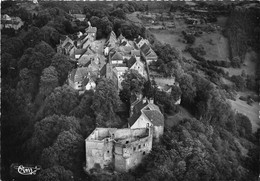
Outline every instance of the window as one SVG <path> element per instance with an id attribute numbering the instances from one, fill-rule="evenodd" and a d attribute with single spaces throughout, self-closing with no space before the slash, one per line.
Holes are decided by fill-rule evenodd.
<path id="1" fill-rule="evenodd" d="M 141 149 L 141 145 L 138 145 L 138 149 Z"/>
<path id="2" fill-rule="evenodd" d="M 126 144 L 130 143 L 128 142 L 130 141 L 126 141 Z"/>
<path id="3" fill-rule="evenodd" d="M 145 152 L 143 152 L 143 155 L 145 155 Z"/>
<path id="4" fill-rule="evenodd" d="M 133 150 L 136 151 L 136 147 L 134 147 Z"/>
<path id="5" fill-rule="evenodd" d="M 109 150 L 106 152 L 109 153 Z"/>
<path id="6" fill-rule="evenodd" d="M 143 147 L 145 147 L 145 144 L 143 144 Z"/>

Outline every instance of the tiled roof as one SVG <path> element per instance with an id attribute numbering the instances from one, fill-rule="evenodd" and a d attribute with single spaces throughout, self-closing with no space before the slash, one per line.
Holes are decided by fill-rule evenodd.
<path id="1" fill-rule="evenodd" d="M 150 49 L 150 47 L 145 43 L 141 46 L 140 50 L 146 55 L 149 53 Z"/>
<path id="2" fill-rule="evenodd" d="M 131 55 L 134 56 L 140 57 L 140 50 L 131 50 Z"/>
<path id="3" fill-rule="evenodd" d="M 136 63 L 136 59 L 133 55 L 127 62 L 128 69 L 129 68 L 130 68 Z"/>
<path id="4" fill-rule="evenodd" d="M 143 38 L 142 37 L 138 37 L 136 40 L 137 45 Z"/>
<path id="5" fill-rule="evenodd" d="M 91 27 L 93 26 L 89 27 L 86 29 L 86 33 L 96 33 L 97 32 L 97 28 L 95 27 Z"/>
<path id="6" fill-rule="evenodd" d="M 67 42 L 64 47 L 65 48 L 67 48 L 71 45 L 73 45 L 69 42 Z"/>
<path id="7" fill-rule="evenodd" d="M 147 118 L 151 121 L 154 126 L 163 126 L 164 124 L 164 118 L 162 114 L 163 113 L 161 113 L 156 110 L 145 110 L 147 111 L 143 111 L 143 112 Z"/>
<path id="8" fill-rule="evenodd" d="M 111 56 L 111 60 L 123 60 L 123 56 L 118 52 L 116 52 Z"/>
<path id="9" fill-rule="evenodd" d="M 89 83 L 90 79 L 89 78 L 85 78 L 84 80 L 83 78 L 82 85 L 83 86 L 85 86 Z"/>
<path id="10" fill-rule="evenodd" d="M 132 126 L 137 120 L 141 115 L 143 113 L 139 112 L 137 113 L 132 115 L 128 120 L 129 125 Z"/>
<path id="11" fill-rule="evenodd" d="M 60 39 L 61 41 L 65 41 L 67 37 L 65 35 L 61 35 Z"/>
<path id="12" fill-rule="evenodd" d="M 150 52 L 145 56 L 150 57 L 157 57 L 156 53 L 151 49 L 150 48 Z"/>
<path id="13" fill-rule="evenodd" d="M 70 75 L 70 79 L 74 82 L 81 82 L 85 79 L 83 78 L 87 78 L 89 72 L 88 68 L 84 67 L 82 67 L 72 70 L 71 74 Z"/>

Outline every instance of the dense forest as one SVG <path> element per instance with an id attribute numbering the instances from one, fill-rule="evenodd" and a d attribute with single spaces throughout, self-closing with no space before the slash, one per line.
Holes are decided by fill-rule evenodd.
<path id="1" fill-rule="evenodd" d="M 79 7 L 86 16 L 87 20 L 72 22 L 71 17 L 68 12 L 76 3 L 43 2 L 35 8 L 36 14 L 12 2 L 2 2 L 2 14 L 7 14 L 11 16 L 19 16 L 25 23 L 21 30 L 15 31 L 11 29 L 3 29 L 1 38 L 2 52 L 1 57 L 2 73 L 1 159 L 1 176 L 3 180 L 11 180 L 10 164 L 15 163 L 41 165 L 42 169 L 36 179 L 42 181 L 97 180 L 126 181 L 190 180 L 257 180 L 259 171 L 259 138 L 260 130 L 253 134 L 251 122 L 246 116 L 233 111 L 227 101 L 228 91 L 219 81 L 220 77 L 226 75 L 213 65 L 203 62 L 193 62 L 180 57 L 178 51 L 168 45 L 162 45 L 145 27 L 134 24 L 126 19 L 126 14 L 136 11 L 148 11 L 150 5 L 133 2 L 117 3 L 113 6 L 108 6 L 101 2 L 89 3 Z M 123 88 L 118 96 L 114 83 L 110 80 L 103 78 L 98 79 L 96 91 L 87 91 L 81 95 L 66 84 L 68 74 L 75 66 L 69 57 L 56 53 L 56 47 L 62 34 L 74 36 L 78 31 L 83 31 L 88 27 L 87 19 L 93 26 L 97 27 L 97 39 L 106 38 L 112 30 L 118 35 L 122 34 L 129 39 L 133 39 L 140 35 L 148 39 L 159 58 L 151 68 L 164 76 L 175 76 L 181 87 L 174 87 L 170 95 L 157 89 L 154 81 L 146 81 L 138 72 L 130 71 L 124 75 Z M 138 168 L 128 173 L 112 175 L 87 175 L 83 170 L 85 159 L 84 140 L 96 126 L 109 127 L 120 127 L 128 121 L 117 112 L 120 102 L 125 102 L 129 109 L 130 94 L 134 92 L 141 93 L 148 97 L 154 97 L 165 117 L 176 114 L 179 110 L 179 106 L 174 105 L 180 94 L 182 99 L 181 106 L 188 110 L 192 114 L 192 118 L 183 119 L 170 128 L 165 128 L 164 134 L 159 143 L 154 144 L 152 151 Z M 226 35 L 230 37 L 232 57 L 244 55 L 242 51 L 245 41 L 237 41 L 233 36 L 232 28 L 228 28 Z M 254 30 L 243 30 L 248 36 L 254 31 L 258 36 L 258 42 L 251 41 L 251 45 L 259 45 L 259 32 L 255 23 Z M 231 22 L 242 21 L 243 13 L 239 16 L 231 14 Z M 205 71 L 206 77 L 200 75 L 199 70 Z M 21 181 L 29 178 L 20 178 Z"/>

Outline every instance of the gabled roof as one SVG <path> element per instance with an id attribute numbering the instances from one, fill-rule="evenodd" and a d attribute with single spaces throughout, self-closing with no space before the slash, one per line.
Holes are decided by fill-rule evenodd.
<path id="1" fill-rule="evenodd" d="M 89 83 L 90 79 L 89 78 L 85 78 L 82 82 L 82 86 L 85 86 Z"/>
<path id="2" fill-rule="evenodd" d="M 137 61 L 135 57 L 133 55 L 127 62 L 128 69 L 129 68 L 131 68 L 136 62 Z"/>
<path id="3" fill-rule="evenodd" d="M 134 56 L 140 57 L 140 50 L 131 50 L 131 55 Z"/>
<path id="4" fill-rule="evenodd" d="M 125 41 L 124 41 L 120 44 L 120 46 L 124 46 L 128 43 Z"/>
<path id="5" fill-rule="evenodd" d="M 162 114 L 163 113 L 161 113 L 156 110 L 148 110 L 150 111 L 146 110 L 148 111 L 143 111 L 144 114 L 154 126 L 163 126 L 164 124 L 164 118 Z"/>
<path id="6" fill-rule="evenodd" d="M 148 55 L 147 53 L 146 57 L 157 57 L 157 55 L 150 47 L 150 52 L 148 52 Z"/>
<path id="7" fill-rule="evenodd" d="M 128 120 L 128 124 L 129 122 L 130 127 L 134 124 L 141 115 L 143 113 L 139 112 L 135 114 L 133 114 Z"/>
<path id="8" fill-rule="evenodd" d="M 70 75 L 70 79 L 74 82 L 82 82 L 86 77 L 87 79 L 89 71 L 88 68 L 84 67 L 83 67 L 79 67 L 81 68 L 73 69 Z"/>
<path id="9" fill-rule="evenodd" d="M 136 43 L 138 44 L 143 38 L 140 36 L 136 39 Z"/>
<path id="10" fill-rule="evenodd" d="M 68 36 L 62 35 L 61 35 L 60 39 L 61 41 L 65 41 L 67 37 Z"/>
<path id="11" fill-rule="evenodd" d="M 141 46 L 140 50 L 146 55 L 149 53 L 150 49 L 150 47 L 145 43 Z"/>
<path id="12" fill-rule="evenodd" d="M 72 46 L 71 42 L 67 42 L 64 47 L 64 48 L 68 48 L 71 44 Z"/>
<path id="13" fill-rule="evenodd" d="M 86 30 L 86 33 L 96 33 L 97 32 L 97 28 L 96 27 L 88 26 L 90 27 L 86 28 L 85 32 Z"/>
<path id="14" fill-rule="evenodd" d="M 118 52 L 116 52 L 111 56 L 111 60 L 123 60 L 123 56 Z"/>

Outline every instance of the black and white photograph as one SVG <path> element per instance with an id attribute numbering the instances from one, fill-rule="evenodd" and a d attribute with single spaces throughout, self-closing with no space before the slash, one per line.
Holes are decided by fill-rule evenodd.
<path id="1" fill-rule="evenodd" d="M 120 1 L 108 0 L 1 0 L 1 103 L 0 124 L 1 130 L 0 181 L 260 181 L 260 19 L 260 1 L 204 0 L 175 1 L 131 0 Z"/>

